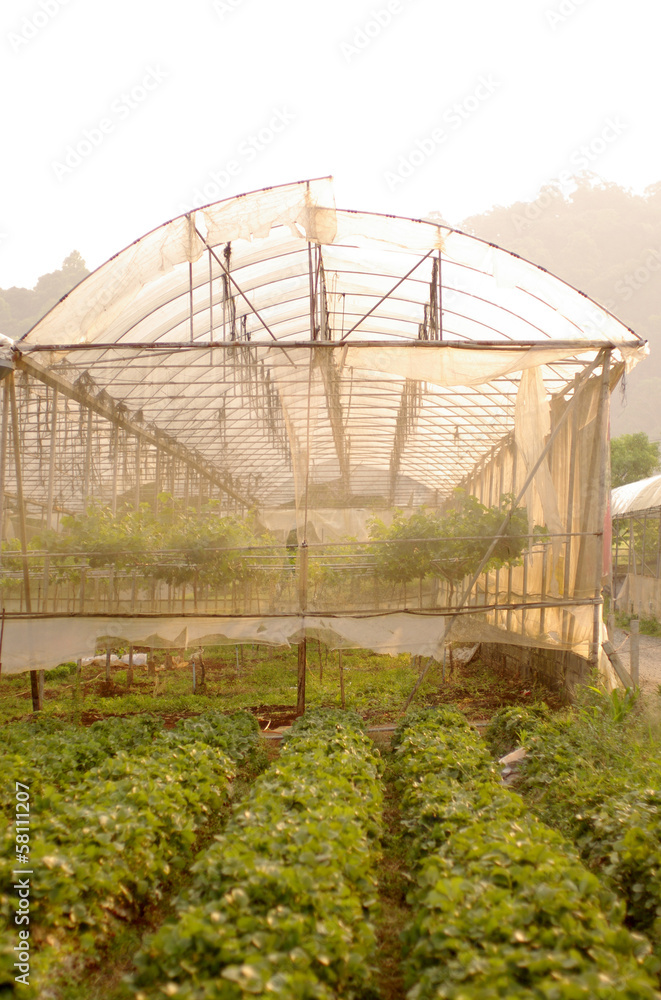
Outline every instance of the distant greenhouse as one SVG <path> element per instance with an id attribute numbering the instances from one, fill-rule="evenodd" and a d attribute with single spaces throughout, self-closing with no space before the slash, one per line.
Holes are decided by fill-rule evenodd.
<path id="1" fill-rule="evenodd" d="M 612 491 L 611 508 L 613 531 L 613 577 L 616 609 L 627 613 L 661 618 L 661 474 L 652 477 L 619 487 Z"/>

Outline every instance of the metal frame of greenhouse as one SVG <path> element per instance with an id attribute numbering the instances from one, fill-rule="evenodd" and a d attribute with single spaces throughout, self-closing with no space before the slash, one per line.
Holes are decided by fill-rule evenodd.
<path id="1" fill-rule="evenodd" d="M 644 341 L 588 297 L 522 258 L 442 224 L 336 209 L 330 178 L 262 190 L 210 205 L 172 220 L 133 243 L 84 279 L 21 339 L 3 347 L 0 443 L 0 522 L 3 534 L 4 671 L 41 670 L 92 652 L 102 636 L 155 646 L 255 642 L 279 645 L 318 637 L 333 648 L 355 647 L 440 658 L 448 638 L 515 643 L 580 654 L 596 665 L 601 663 L 602 587 L 610 572 L 604 558 L 608 476 L 608 404 L 615 383 L 648 352 Z M 94 569 L 89 554 L 35 550 L 30 536 L 100 504 L 113 514 L 146 503 L 155 514 L 165 492 L 188 509 L 214 509 L 218 517 L 251 519 L 256 540 L 243 552 L 256 581 L 197 592 L 144 582 L 140 566 L 113 579 L 113 569 Z M 454 589 L 429 576 L 407 590 L 381 580 L 368 545 L 370 520 L 452 508 L 458 487 L 490 508 L 509 497 L 502 523 L 488 541 L 481 564 Z M 518 504 L 527 508 L 526 555 L 513 563 L 489 569 L 489 561 Z M 182 554 L 154 550 L 154 562 L 177 561 Z"/>

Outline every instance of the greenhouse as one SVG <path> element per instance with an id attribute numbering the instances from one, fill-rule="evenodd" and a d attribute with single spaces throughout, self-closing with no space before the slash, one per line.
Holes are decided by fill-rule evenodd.
<path id="1" fill-rule="evenodd" d="M 661 614 L 661 474 L 619 487 L 612 491 L 611 506 L 613 533 L 613 572 L 615 607 L 624 613 L 658 618 Z"/>
<path id="2" fill-rule="evenodd" d="M 587 297 L 542 269 L 506 251 L 441 224 L 337 209 L 329 178 L 266 189 L 200 208 L 143 236 L 85 278 L 17 343 L 6 341 L 0 360 L 3 398 L 0 449 L 3 614 L 2 669 L 7 672 L 35 671 L 90 654 L 108 638 L 161 648 L 224 643 L 303 644 L 313 637 L 336 649 L 354 647 L 440 659 L 447 639 L 513 643 L 577 653 L 596 665 L 601 659 L 602 588 L 609 579 L 607 519 L 609 395 L 620 378 L 647 354 L 644 341 Z"/>

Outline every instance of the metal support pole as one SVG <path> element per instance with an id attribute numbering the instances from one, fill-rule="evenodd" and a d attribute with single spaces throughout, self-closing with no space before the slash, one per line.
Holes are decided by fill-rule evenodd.
<path id="1" fill-rule="evenodd" d="M 438 255 L 438 328 L 437 326 L 439 342 L 443 340 L 443 308 L 442 285 L 442 253 L 439 248 Z"/>
<path id="2" fill-rule="evenodd" d="M 113 429 L 113 457 L 112 480 L 111 508 L 113 516 L 116 515 L 117 505 L 118 480 L 119 462 L 119 427 L 116 423 Z"/>
<path id="3" fill-rule="evenodd" d="M 306 649 L 307 641 L 304 637 L 298 644 L 298 665 L 297 688 L 297 716 L 303 715 L 305 711 L 305 697 L 306 675 Z"/>
<path id="4" fill-rule="evenodd" d="M 314 283 L 312 257 L 312 244 L 308 241 L 308 261 L 309 283 L 309 305 L 310 327 L 310 341 L 316 340 L 315 304 Z"/>
<path id="5" fill-rule="evenodd" d="M 189 300 L 190 322 L 190 342 L 194 343 L 194 313 L 193 290 L 193 267 L 192 262 L 189 262 Z"/>
<path id="6" fill-rule="evenodd" d="M 572 420 L 571 429 L 570 452 L 570 462 L 568 479 L 566 524 L 567 536 L 565 546 L 565 558 L 563 588 L 563 597 L 567 598 L 569 596 L 572 547 L 572 539 L 575 481 L 578 438 L 578 410 L 575 409 Z M 566 642 L 567 635 L 568 617 L 565 613 L 563 625 L 563 638 Z"/>
<path id="7" fill-rule="evenodd" d="M 343 657 L 343 652 L 341 648 L 338 652 L 339 654 L 339 670 L 340 682 L 341 704 L 342 709 L 346 709 L 345 694 L 344 680 Z"/>
<path id="8" fill-rule="evenodd" d="M 6 476 L 7 446 L 8 438 L 9 414 L 9 391 L 6 382 L 3 389 L 2 423 L 0 430 L 0 565 L 2 560 L 2 543 L 4 540 L 4 507 Z"/>
<path id="9" fill-rule="evenodd" d="M 135 471 L 136 480 L 135 483 L 135 508 L 138 509 L 140 505 L 140 486 L 141 464 L 141 441 L 140 437 L 136 436 L 136 448 Z"/>
<path id="10" fill-rule="evenodd" d="M 29 567 L 27 553 L 27 536 L 26 515 L 22 479 L 20 437 L 14 375 L 12 371 L 5 382 L 9 395 L 9 401 L 11 416 L 15 472 L 19 519 L 19 526 L 22 557 L 25 603 L 26 612 L 30 614 L 32 610 L 30 592 Z M 31 670 L 30 675 L 33 711 L 40 711 L 43 706 L 43 676 L 39 678 L 41 671 Z"/>
<path id="11" fill-rule="evenodd" d="M 512 438 L 512 461 L 511 484 L 511 488 L 510 492 L 516 493 L 516 482 L 517 472 L 518 450 L 515 442 Z M 508 580 L 507 603 L 512 604 L 513 570 L 511 563 L 508 567 Z M 508 609 L 506 617 L 506 629 L 510 632 L 512 623 L 512 611 Z"/>
<path id="12" fill-rule="evenodd" d="M 608 506 L 608 496 L 610 491 L 608 449 L 609 445 L 608 434 L 608 409 L 610 394 L 610 370 L 611 348 L 603 350 L 601 382 L 601 389 L 596 420 L 594 449 L 598 449 L 599 459 L 599 477 L 598 481 L 597 520 L 595 567 L 594 598 L 597 602 L 594 608 L 592 653 L 590 660 L 594 667 L 598 667 L 602 627 L 603 599 L 601 591 L 601 584 L 603 573 L 603 551 L 604 529 Z"/>
<path id="13" fill-rule="evenodd" d="M 631 678 L 635 687 L 639 687 L 639 620 L 636 618 L 632 618 L 630 624 L 630 670 Z"/>
<path id="14" fill-rule="evenodd" d="M 83 479 L 83 506 L 86 513 L 87 511 L 90 490 L 91 476 L 92 440 L 92 420 L 93 414 L 90 408 L 87 413 L 86 444 L 85 459 Z"/>
<path id="15" fill-rule="evenodd" d="M 161 491 L 161 467 L 162 463 L 161 456 L 161 449 L 157 443 L 156 448 L 155 477 L 154 500 L 153 510 L 154 508 L 154 514 L 158 514 L 159 504 L 159 495 Z"/>
<path id="16" fill-rule="evenodd" d="M 56 386 L 52 392 L 51 440 L 50 438 L 49 461 L 48 488 L 46 512 L 46 530 L 51 530 L 52 522 L 54 491 L 55 464 L 57 437 L 57 416 L 59 393 Z M 44 561 L 43 583 L 42 590 L 42 611 L 47 612 L 50 568 L 50 558 L 47 552 Z"/>

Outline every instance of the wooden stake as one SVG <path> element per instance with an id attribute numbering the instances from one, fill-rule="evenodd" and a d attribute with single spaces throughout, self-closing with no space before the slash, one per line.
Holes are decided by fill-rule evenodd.
<path id="1" fill-rule="evenodd" d="M 639 687 L 639 619 L 633 618 L 630 623 L 630 670 L 631 678 L 635 687 Z"/>
<path id="2" fill-rule="evenodd" d="M 297 710 L 296 714 L 299 716 L 303 715 L 305 711 L 305 695 L 306 673 L 306 651 L 307 639 L 302 639 L 298 645 L 298 672 L 297 695 Z"/>
<path id="3" fill-rule="evenodd" d="M 134 681 L 134 675 L 133 658 L 134 648 L 131 643 L 129 646 L 129 651 L 128 655 L 129 657 L 127 673 L 127 686 L 131 686 Z"/>
<path id="4" fill-rule="evenodd" d="M 340 682 L 341 704 L 342 709 L 346 709 L 345 696 L 344 680 L 343 659 L 343 652 L 341 648 L 338 652 L 339 656 L 339 666 Z"/>

